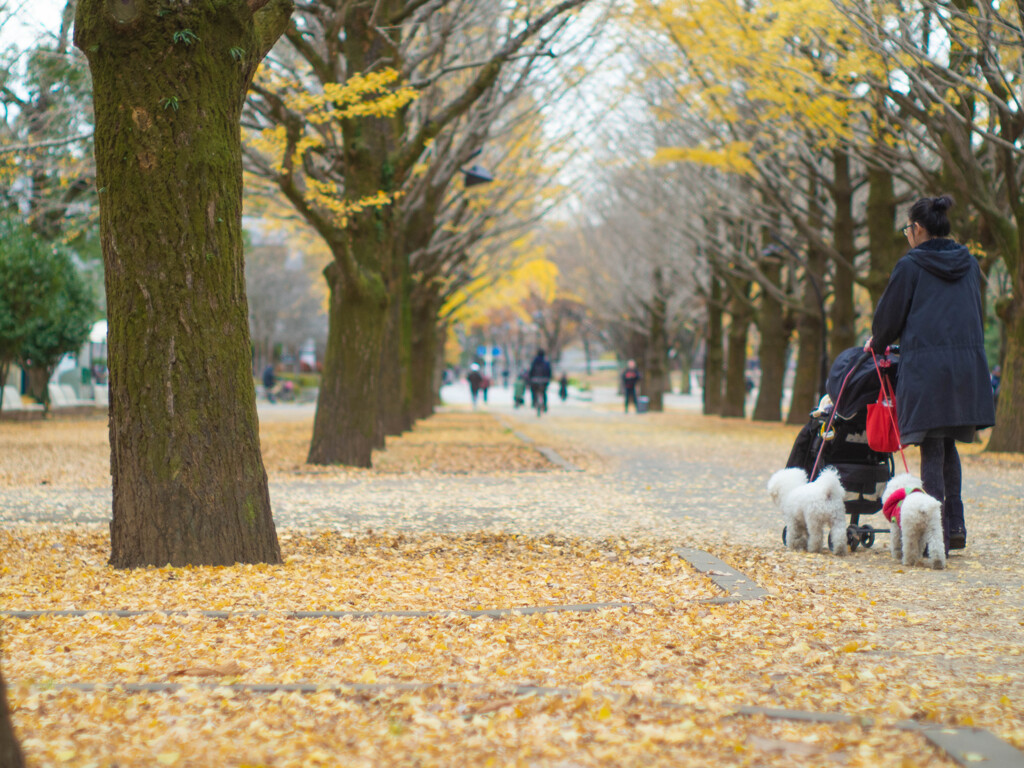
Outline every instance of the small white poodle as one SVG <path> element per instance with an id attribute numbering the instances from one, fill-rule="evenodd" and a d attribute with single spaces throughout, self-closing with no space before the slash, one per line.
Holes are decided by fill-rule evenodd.
<path id="1" fill-rule="evenodd" d="M 813 482 L 808 483 L 808 477 L 805 471 L 799 468 L 789 468 L 777 471 L 769 480 L 767 488 L 773 500 L 782 511 L 786 528 L 786 544 L 791 549 L 805 549 L 809 552 L 818 552 L 827 546 L 837 555 L 845 555 L 848 551 L 844 497 L 845 492 L 841 484 L 838 472 L 832 467 L 826 467 Z"/>
<path id="2" fill-rule="evenodd" d="M 921 479 L 905 472 L 895 476 L 888 482 L 883 493 L 883 513 L 890 524 L 890 547 L 893 558 L 908 566 L 915 565 L 925 560 L 925 550 L 934 570 L 946 568 L 946 557 L 942 525 L 942 503 L 923 491 Z"/>

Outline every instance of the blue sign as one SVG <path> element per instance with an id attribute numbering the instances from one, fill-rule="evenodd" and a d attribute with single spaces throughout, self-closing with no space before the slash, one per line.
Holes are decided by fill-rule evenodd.
<path id="1" fill-rule="evenodd" d="M 482 358 L 488 356 L 488 348 L 482 345 L 477 347 L 476 351 L 476 355 Z M 490 355 L 493 357 L 500 357 L 502 352 L 500 347 L 495 346 L 491 350 Z"/>

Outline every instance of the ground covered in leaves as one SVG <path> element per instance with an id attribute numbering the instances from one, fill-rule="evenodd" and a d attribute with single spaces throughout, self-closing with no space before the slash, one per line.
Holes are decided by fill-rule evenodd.
<path id="1" fill-rule="evenodd" d="M 676 413 L 639 418 L 580 410 L 533 420 L 508 412 L 500 422 L 480 413 L 449 413 L 410 434 L 405 459 L 393 452 L 394 469 L 321 476 L 302 466 L 298 425 L 266 423 L 280 457 L 267 453 L 271 476 L 294 490 L 286 518 L 317 495 L 365 494 L 360 502 L 323 502 L 319 518 L 333 531 L 280 527 L 284 565 L 118 571 L 108 568 L 104 526 L 10 522 L 0 528 L 0 610 L 80 609 L 89 615 L 3 619 L 1 652 L 17 727 L 32 765 L 102 766 L 521 765 L 953 766 L 953 760 L 919 735 L 894 728 L 901 721 L 982 727 L 1024 750 L 1024 576 L 1021 572 L 1024 460 L 969 451 L 964 461 L 970 547 L 952 558 L 949 570 L 906 569 L 889 559 L 886 538 L 845 558 L 789 552 L 781 547 L 780 526 L 763 490 L 767 475 L 783 461 L 796 430 Z M 706 549 L 769 590 L 763 601 L 715 604 L 721 592 L 674 554 L 677 545 Z M 736 715 L 743 704 L 844 714 L 858 724 L 807 724 Z M 522 448 L 541 468 L 504 463 L 494 472 L 472 462 L 474 444 Z M 604 602 L 630 604 L 594 612 L 514 613 L 491 619 L 455 611 Z M 535 446 L 578 452 L 585 473 L 554 469 Z M 425 614 L 289 618 L 296 611 L 429 611 Z M 457 445 L 464 462 L 442 465 L 415 445 Z M 305 691 L 256 692 L 253 685 L 307 685 Z M 125 618 L 99 611 L 135 608 L 152 612 Z"/>
<path id="2" fill-rule="evenodd" d="M 42 616 L 5 622 L 4 666 L 25 748 L 38 764 L 101 765 L 378 765 L 393 760 L 427 764 L 673 765 L 703 759 L 717 765 L 841 764 L 846 765 L 947 765 L 921 737 L 888 727 L 903 717 L 947 717 L 951 708 L 981 706 L 915 672 L 913 656 L 894 669 L 872 659 L 878 640 L 862 599 L 849 604 L 773 598 L 763 603 L 717 605 L 702 602 L 721 593 L 662 545 L 618 540 L 600 542 L 496 536 L 285 536 L 286 565 L 115 571 L 104 565 L 106 546 L 102 531 L 4 530 L 0 601 L 5 609 L 194 609 L 188 614 Z M 287 619 L 287 610 L 470 609 L 622 600 L 634 605 L 591 613 L 570 612 L 493 618 L 456 615 Z M 873 727 L 781 724 L 732 716 L 745 703 L 870 715 L 881 721 Z M 319 693 L 251 693 L 240 684 L 305 683 L 323 687 Z M 172 692 L 125 693 L 117 683 L 185 683 Z M 102 692 L 66 689 L 68 683 L 102 684 Z M 238 612 L 229 617 L 205 618 L 199 608 Z M 387 684 L 426 684 L 421 690 L 387 690 Z M 1010 719 L 1019 711 L 1006 700 L 998 705 Z M 515 695 L 519 686 L 535 686 L 538 691 Z"/>
<path id="3" fill-rule="evenodd" d="M 368 475 L 406 475 L 422 473 L 474 474 L 540 471 L 551 468 L 551 463 L 488 413 L 459 411 L 444 412 L 417 424 L 410 432 L 387 440 L 387 450 L 375 452 L 372 470 L 337 467 L 321 467 L 305 464 L 312 432 L 311 410 L 283 409 L 262 412 L 260 431 L 264 464 L 271 480 L 282 481 L 312 477 L 358 477 Z M 0 488 L 27 488 L 45 486 L 100 489 L 110 485 L 110 450 L 106 416 L 92 415 L 76 417 L 65 416 L 28 420 L 0 420 L 0 443 L 5 449 L 0 465 Z"/>

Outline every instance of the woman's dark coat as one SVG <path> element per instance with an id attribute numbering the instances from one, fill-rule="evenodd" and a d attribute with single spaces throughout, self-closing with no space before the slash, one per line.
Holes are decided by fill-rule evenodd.
<path id="1" fill-rule="evenodd" d="M 937 428 L 968 426 L 981 428 L 993 425 L 995 420 L 992 392 L 984 346 L 980 270 L 977 262 L 965 247 L 952 240 L 936 238 L 914 247 L 897 263 L 875 311 L 872 328 L 872 348 L 878 353 L 899 339 L 900 361 L 896 395 L 900 434 L 909 435 Z"/>

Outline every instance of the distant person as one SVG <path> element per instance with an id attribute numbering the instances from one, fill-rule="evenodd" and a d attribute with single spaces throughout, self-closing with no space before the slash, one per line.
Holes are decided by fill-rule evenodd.
<path id="1" fill-rule="evenodd" d="M 569 381 L 567 375 L 563 372 L 559 380 L 559 386 L 558 395 L 561 401 L 566 402 L 568 395 L 568 387 Z"/>
<path id="2" fill-rule="evenodd" d="M 551 366 L 544 350 L 540 348 L 531 364 L 529 371 L 529 377 L 533 407 L 537 408 L 540 401 L 543 412 L 547 410 L 547 388 L 552 376 Z"/>
<path id="3" fill-rule="evenodd" d="M 479 365 L 475 363 L 470 366 L 466 379 L 470 388 L 472 403 L 475 408 L 482 383 L 483 377 L 479 369 Z"/>
<path id="4" fill-rule="evenodd" d="M 491 385 L 491 378 L 485 374 L 481 375 L 480 390 L 484 404 L 488 403 L 488 392 Z"/>
<path id="5" fill-rule="evenodd" d="M 502 369 L 502 375 L 503 387 L 507 389 L 509 386 L 510 372 L 507 366 Z"/>
<path id="6" fill-rule="evenodd" d="M 1001 377 L 1001 366 L 997 365 L 992 370 L 990 379 L 991 381 L 994 405 L 998 405 L 998 398 L 1000 389 Z"/>
<path id="7" fill-rule="evenodd" d="M 262 380 L 267 400 L 272 404 L 276 402 L 275 395 L 275 389 L 277 381 L 273 364 L 269 364 L 263 369 Z"/>
<path id="8" fill-rule="evenodd" d="M 621 379 L 625 400 L 625 412 L 628 413 L 629 405 L 632 400 L 635 412 L 638 412 L 636 388 L 641 378 L 641 374 L 634 359 L 628 360 L 626 368 L 621 375 Z"/>

